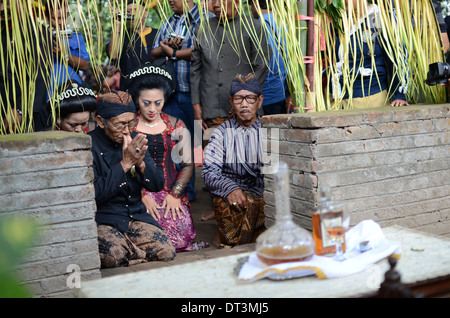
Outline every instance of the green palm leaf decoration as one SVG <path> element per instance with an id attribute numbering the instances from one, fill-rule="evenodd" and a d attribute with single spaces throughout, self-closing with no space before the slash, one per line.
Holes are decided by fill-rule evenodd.
<path id="1" fill-rule="evenodd" d="M 117 11 L 126 12 L 127 0 L 28 0 L 14 1 L 0 0 L 3 9 L 0 13 L 2 34 L 2 43 L 0 49 L 0 111 L 1 115 L 0 134 L 35 132 L 38 122 L 46 120 L 49 127 L 53 127 L 58 114 L 58 102 L 54 100 L 50 106 L 50 118 L 41 118 L 49 96 L 53 96 L 58 90 L 55 80 L 60 74 L 70 70 L 66 57 L 69 47 L 60 34 L 63 28 L 56 27 L 56 35 L 61 51 L 55 58 L 47 27 L 49 22 L 47 7 L 49 3 L 55 8 L 66 8 L 67 13 L 62 24 L 83 35 L 90 58 L 93 76 L 100 84 L 106 75 L 103 69 L 110 61 L 106 59 L 105 46 L 113 31 L 119 41 L 132 33 L 117 18 Z M 356 17 L 348 13 L 345 0 L 268 0 L 268 7 L 274 14 L 274 23 L 278 27 L 277 48 L 282 54 L 285 63 L 289 90 L 295 105 L 295 112 L 316 111 L 342 109 L 342 95 L 333 94 L 333 88 L 329 85 L 340 71 L 343 75 L 342 92 L 351 94 L 354 83 L 361 80 L 356 72 L 344 61 L 337 69 L 336 38 L 347 48 L 362 45 L 356 41 L 351 42 L 349 35 Z M 446 92 L 443 86 L 428 86 L 424 83 L 430 63 L 445 61 L 434 9 L 430 0 L 375 0 L 370 3 L 361 1 L 359 7 L 365 13 L 374 5 L 378 7 L 379 34 L 380 42 L 393 64 L 393 77 L 399 78 L 402 86 L 407 87 L 406 95 L 410 103 L 441 103 L 446 101 Z M 148 22 L 155 28 L 172 13 L 167 0 L 146 1 L 147 7 L 152 8 Z M 240 14 L 250 15 L 247 0 L 236 0 Z M 230 27 L 227 34 L 238 48 L 238 33 Z M 202 17 L 200 29 L 204 32 L 212 32 L 207 19 Z M 314 22 L 307 19 L 307 6 L 314 6 Z M 256 31 L 243 18 L 241 27 L 256 35 Z M 306 74 L 308 62 L 314 67 L 313 77 Z M 310 26 L 314 26 L 314 37 L 308 40 L 307 33 Z M 371 80 L 375 83 L 380 81 L 374 68 Z M 314 41 L 314 52 L 308 51 L 308 41 Z M 122 54 L 121 46 L 115 45 L 116 55 Z M 195 0 L 202 10 L 206 1 Z M 345 108 L 352 108 L 351 97 Z M 389 86 L 391 92 L 396 89 L 390 81 Z M 237 52 L 244 58 L 249 52 Z M 365 38 L 361 31 L 357 31 L 360 39 Z M 55 62 L 61 66 L 55 71 Z M 273 27 L 263 24 L 263 28 Z M 350 49 L 346 54 L 352 54 Z"/>

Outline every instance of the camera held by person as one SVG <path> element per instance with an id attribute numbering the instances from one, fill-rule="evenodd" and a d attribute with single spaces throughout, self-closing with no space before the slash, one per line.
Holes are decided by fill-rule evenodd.
<path id="1" fill-rule="evenodd" d="M 132 21 L 134 18 L 132 14 L 128 14 L 125 16 L 125 20 L 130 21 Z M 121 13 L 118 13 L 116 17 L 118 21 L 121 21 L 122 18 Z"/>
<path id="2" fill-rule="evenodd" d="M 427 78 L 425 81 L 426 84 L 431 86 L 439 84 L 447 84 L 448 81 L 450 77 L 450 64 L 446 63 L 437 62 L 429 65 L 429 70 L 427 74 Z"/>
<path id="3" fill-rule="evenodd" d="M 67 29 L 59 31 L 59 38 L 62 39 L 71 39 L 73 34 L 73 31 L 71 29 L 67 28 Z M 54 29 L 52 32 L 52 36 L 54 41 L 58 40 L 57 39 L 57 31 Z"/>

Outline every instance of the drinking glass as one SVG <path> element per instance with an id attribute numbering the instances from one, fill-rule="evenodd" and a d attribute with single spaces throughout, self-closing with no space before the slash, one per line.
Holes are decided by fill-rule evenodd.
<path id="1" fill-rule="evenodd" d="M 322 227 L 330 236 L 330 237 L 336 246 L 336 251 L 335 255 L 333 259 L 339 261 L 346 260 L 343 252 L 342 246 L 344 239 L 345 234 L 349 226 L 350 220 L 348 216 L 344 212 L 343 208 L 338 208 L 331 211 L 321 214 Z"/>

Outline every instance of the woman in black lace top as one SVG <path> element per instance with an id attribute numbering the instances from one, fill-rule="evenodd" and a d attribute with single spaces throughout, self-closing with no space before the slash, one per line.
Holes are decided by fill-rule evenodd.
<path id="1" fill-rule="evenodd" d="M 144 66 L 130 75 L 132 81 L 129 90 L 138 109 L 138 123 L 135 130 L 147 135 L 149 153 L 157 166 L 163 170 L 165 181 L 163 190 L 156 192 L 149 192 L 143 188 L 142 199 L 149 212 L 165 230 L 167 235 L 171 238 L 177 252 L 184 251 L 197 250 L 209 246 L 207 242 L 193 242 L 196 235 L 190 211 L 190 205 L 186 190 L 187 185 L 191 179 L 194 169 L 194 165 L 189 132 L 182 121 L 175 117 L 165 114 L 162 110 L 165 102 L 170 96 L 173 91 L 173 79 L 170 72 L 166 71 L 164 64 L 158 66 L 156 63 Z M 176 164 L 180 165 L 180 171 L 177 170 Z"/>

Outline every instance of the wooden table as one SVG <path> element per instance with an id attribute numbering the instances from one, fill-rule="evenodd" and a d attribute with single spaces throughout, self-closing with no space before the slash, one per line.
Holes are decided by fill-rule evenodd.
<path id="1" fill-rule="evenodd" d="M 77 293 L 77 297 L 106 297 L 191 298 L 263 298 L 334 297 L 370 297 L 375 295 L 384 279 L 384 274 L 389 268 L 388 262 L 384 259 L 363 272 L 345 277 L 321 280 L 314 276 L 282 281 L 276 281 L 265 279 L 250 283 L 239 282 L 234 269 L 238 265 L 238 260 L 249 253 L 172 266 L 105 278 L 100 280 L 83 282 Z M 450 295 L 450 240 L 427 233 L 417 231 L 397 226 L 382 228 L 387 239 L 400 242 L 402 247 L 402 255 L 399 260 L 396 268 L 401 275 L 401 281 L 414 289 L 414 291 L 423 293 L 425 297 L 444 295 Z"/>

